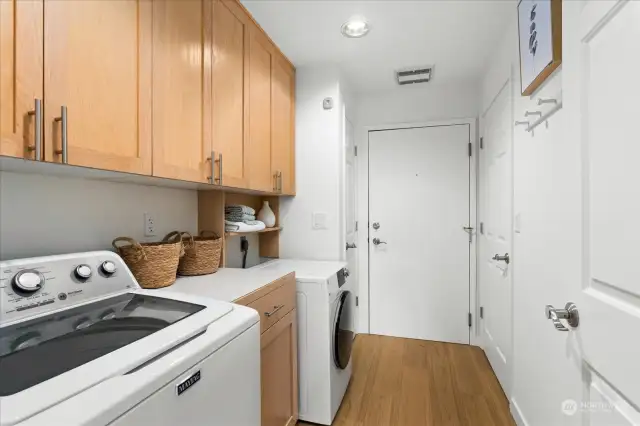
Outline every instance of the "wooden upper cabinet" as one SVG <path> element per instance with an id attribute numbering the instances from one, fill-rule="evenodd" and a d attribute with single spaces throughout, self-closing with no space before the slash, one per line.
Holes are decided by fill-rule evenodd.
<path id="1" fill-rule="evenodd" d="M 248 77 L 248 28 L 249 18 L 235 0 L 215 0 L 213 6 L 213 50 L 212 54 L 213 68 L 213 137 L 212 148 L 217 156 L 222 155 L 222 185 L 231 187 L 248 188 L 247 164 L 245 153 L 248 140 L 249 82 Z"/>
<path id="2" fill-rule="evenodd" d="M 121 0 L 75 1 L 44 0 L 45 114 L 45 157 L 47 161 L 61 162 L 63 122 L 55 119 L 61 116 L 61 107 L 67 107 L 67 155 L 69 164 L 134 173 L 151 174 L 152 58 L 152 2 L 147 0 Z"/>
<path id="3" fill-rule="evenodd" d="M 295 103 L 295 70 L 289 62 L 280 54 L 276 54 L 275 59 L 272 63 L 272 111 L 271 170 L 276 179 L 277 192 L 291 195 L 295 194 L 295 149 L 294 145 L 295 129 L 294 125 Z"/>
<path id="4" fill-rule="evenodd" d="M 20 0 L 0 0 L 0 155 L 35 159 L 36 126 L 35 103 L 43 100 L 43 0 L 24 1 Z"/>
<path id="5" fill-rule="evenodd" d="M 250 189 L 271 192 L 275 191 L 275 179 L 271 172 L 271 74 L 274 51 L 273 45 L 253 23 L 250 28 L 249 53 L 249 140 L 247 152 L 248 159 L 249 185 Z"/>
<path id="6" fill-rule="evenodd" d="M 153 175 L 157 176 L 197 182 L 207 182 L 211 172 L 211 67 L 210 52 L 212 24 L 211 0 L 153 0 Z"/>

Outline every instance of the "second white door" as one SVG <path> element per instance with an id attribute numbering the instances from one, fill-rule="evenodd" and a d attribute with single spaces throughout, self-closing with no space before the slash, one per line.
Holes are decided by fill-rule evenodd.
<path id="1" fill-rule="evenodd" d="M 470 127 L 465 124 L 379 131 L 369 132 L 369 220 L 370 280 L 369 294 L 370 330 L 372 334 L 469 344 L 469 308 L 470 250 L 469 235 L 462 229 L 470 224 L 470 166 L 469 157 Z"/>
<path id="2" fill-rule="evenodd" d="M 479 285 L 479 297 L 482 315 L 480 326 L 482 347 L 506 394 L 510 396 L 512 356 L 512 262 L 512 183 L 512 122 L 511 83 L 509 79 L 505 84 L 484 116 L 482 123 L 484 128 L 482 148 L 480 152 L 480 177 L 479 200 L 481 228 L 478 233 L 479 255 L 478 263 Z"/>

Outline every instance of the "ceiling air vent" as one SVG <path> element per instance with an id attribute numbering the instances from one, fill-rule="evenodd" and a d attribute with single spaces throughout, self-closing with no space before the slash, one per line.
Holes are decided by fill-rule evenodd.
<path id="1" fill-rule="evenodd" d="M 432 74 L 433 67 L 427 66 L 428 67 L 423 67 L 407 69 L 401 70 L 396 72 L 397 80 L 399 85 L 403 85 L 419 83 L 426 83 L 430 81 Z"/>

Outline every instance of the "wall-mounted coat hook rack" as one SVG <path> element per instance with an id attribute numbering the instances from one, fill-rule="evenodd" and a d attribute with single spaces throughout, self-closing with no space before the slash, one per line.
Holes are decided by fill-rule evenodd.
<path id="1" fill-rule="evenodd" d="M 557 99 L 551 98 L 538 98 L 537 103 L 537 105 L 549 104 L 549 103 L 558 105 L 556 104 L 558 103 Z"/>
<path id="2" fill-rule="evenodd" d="M 547 111 L 546 111 L 544 115 L 543 115 L 534 122 L 530 124 L 526 130 L 530 132 L 531 131 L 536 127 L 542 123 L 546 121 L 554 114 L 562 108 L 562 102 L 560 101 Z"/>

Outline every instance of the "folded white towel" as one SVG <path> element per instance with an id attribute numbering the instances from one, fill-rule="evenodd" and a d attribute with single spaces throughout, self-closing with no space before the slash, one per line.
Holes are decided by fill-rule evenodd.
<path id="1" fill-rule="evenodd" d="M 230 232 L 255 232 L 259 231 L 264 230 L 266 226 L 263 222 L 259 221 L 252 221 L 252 225 L 244 222 L 233 222 L 225 220 L 225 231 Z"/>

